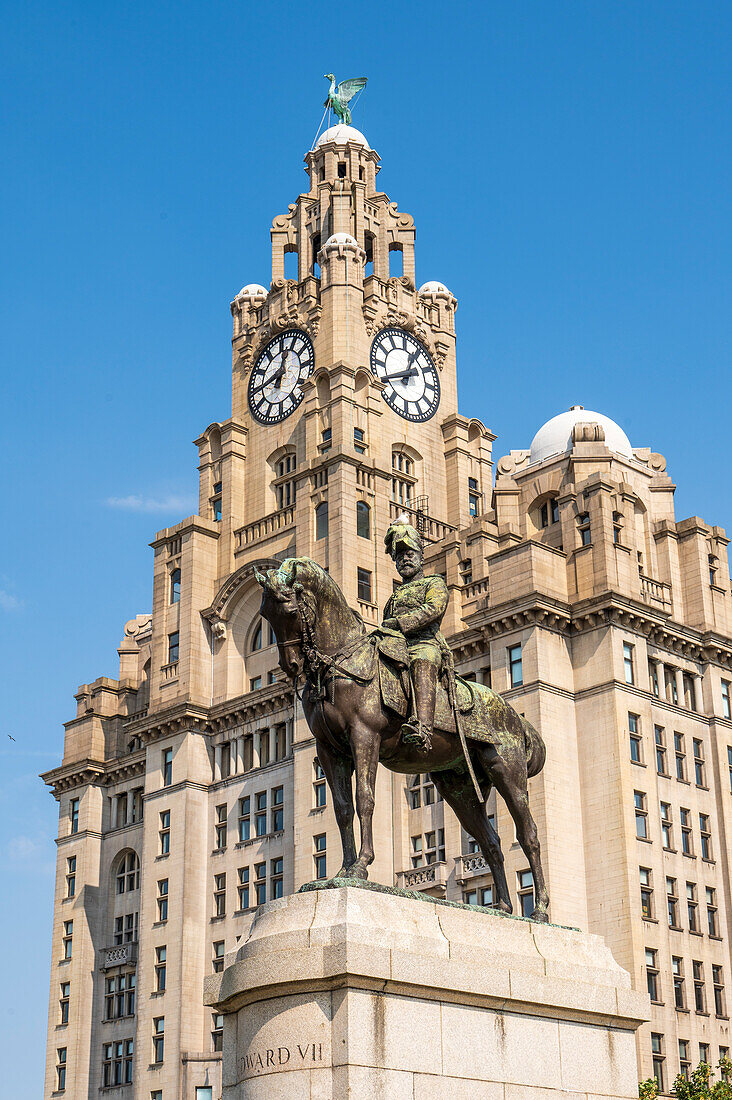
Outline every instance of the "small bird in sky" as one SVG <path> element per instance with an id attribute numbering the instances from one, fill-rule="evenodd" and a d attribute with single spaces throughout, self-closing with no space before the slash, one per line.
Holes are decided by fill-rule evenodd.
<path id="1" fill-rule="evenodd" d="M 8 734 L 8 736 L 11 741 L 15 741 L 15 739 L 12 735 Z"/>

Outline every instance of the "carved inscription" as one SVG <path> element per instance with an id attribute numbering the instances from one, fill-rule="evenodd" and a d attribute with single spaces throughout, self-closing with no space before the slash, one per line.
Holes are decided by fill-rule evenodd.
<path id="1" fill-rule="evenodd" d="M 239 1058 L 239 1080 L 252 1076 L 284 1069 L 302 1069 L 325 1064 L 327 1056 L 324 1052 L 322 1042 L 308 1043 L 274 1047 L 261 1050 L 252 1050 Z"/>

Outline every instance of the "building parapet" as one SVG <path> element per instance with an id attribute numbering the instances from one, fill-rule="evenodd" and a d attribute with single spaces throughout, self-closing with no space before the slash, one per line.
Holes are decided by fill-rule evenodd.
<path id="1" fill-rule="evenodd" d="M 455 878 L 457 882 L 461 884 L 470 879 L 479 876 L 490 874 L 490 868 L 484 856 L 480 853 L 472 853 L 468 854 L 463 854 L 455 858 Z"/>
<path id="2" fill-rule="evenodd" d="M 118 967 L 136 965 L 138 957 L 138 945 L 137 941 L 103 948 L 101 952 L 102 962 L 100 970 L 104 971 Z"/>
<path id="3" fill-rule="evenodd" d="M 425 541 L 435 543 L 454 533 L 457 529 L 454 525 L 441 521 L 407 505 L 392 501 L 390 501 L 390 520 L 396 520 L 401 514 L 406 514 L 411 522 L 421 534 Z"/>
<path id="4" fill-rule="evenodd" d="M 289 505 L 246 525 L 234 531 L 235 543 L 235 555 L 257 544 L 268 540 L 283 531 L 295 527 L 295 505 Z"/>

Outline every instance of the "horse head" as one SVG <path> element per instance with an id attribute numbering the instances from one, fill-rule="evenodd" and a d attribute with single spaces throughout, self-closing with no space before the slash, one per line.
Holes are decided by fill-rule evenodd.
<path id="1" fill-rule="evenodd" d="M 284 560 L 278 569 L 271 569 L 262 574 L 255 566 L 254 574 L 263 591 L 260 613 L 272 626 L 278 644 L 280 668 L 293 680 L 303 671 L 304 658 L 302 645 L 306 629 L 309 635 L 307 643 L 314 643 L 320 652 L 331 654 L 339 649 L 353 632 L 362 633 L 364 629 L 362 621 L 348 606 L 339 587 L 318 564 L 308 558 L 289 558 Z"/>

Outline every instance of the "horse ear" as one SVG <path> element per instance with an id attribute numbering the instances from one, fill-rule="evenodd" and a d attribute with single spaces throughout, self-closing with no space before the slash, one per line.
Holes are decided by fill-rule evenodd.
<path id="1" fill-rule="evenodd" d="M 260 572 L 256 566 L 254 568 L 254 575 L 257 582 L 262 588 L 266 588 L 268 581 L 268 577 Z"/>

